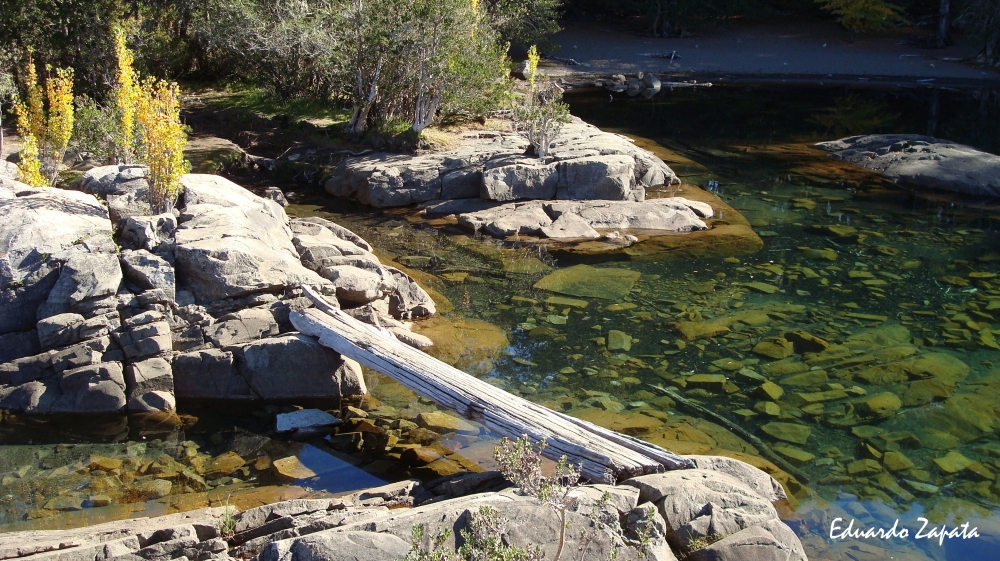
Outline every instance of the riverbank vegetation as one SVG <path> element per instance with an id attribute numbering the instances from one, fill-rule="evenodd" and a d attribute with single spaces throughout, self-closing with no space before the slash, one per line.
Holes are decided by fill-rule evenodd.
<path id="1" fill-rule="evenodd" d="M 509 53 L 522 53 L 537 44 L 543 52 L 553 52 L 552 35 L 565 20 L 598 21 L 657 36 L 685 36 L 719 22 L 796 15 L 836 19 L 852 34 L 872 32 L 898 25 L 926 24 L 930 44 L 945 45 L 955 31 L 976 36 L 982 45 L 980 60 L 991 65 L 1000 63 L 1000 0 L 720 0 L 709 3 L 693 0 L 285 0 L 111 0 L 51 2 L 40 0 L 0 0 L 0 73 L 14 76 L 22 94 L 26 94 L 29 77 L 24 63 L 30 53 L 38 72 L 49 66 L 73 71 L 73 92 L 106 106 L 116 84 L 116 29 L 123 29 L 137 69 L 145 75 L 172 80 L 232 85 L 281 100 L 302 100 L 348 116 L 345 131 L 356 136 L 371 130 L 404 131 L 417 135 L 431 124 L 477 120 L 511 102 Z"/>

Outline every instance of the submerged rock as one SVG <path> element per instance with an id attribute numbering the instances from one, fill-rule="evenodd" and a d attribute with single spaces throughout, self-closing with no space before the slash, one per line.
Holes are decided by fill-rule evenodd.
<path id="1" fill-rule="evenodd" d="M 599 298 L 613 300 L 619 300 L 628 295 L 633 286 L 642 274 L 638 272 L 619 268 L 597 268 L 586 265 L 577 265 L 563 269 L 559 269 L 535 283 L 534 288 L 571 296 Z"/>
<path id="2" fill-rule="evenodd" d="M 931 137 L 912 134 L 870 135 L 850 137 L 834 141 L 817 143 L 817 147 L 832 152 L 833 157 L 876 171 L 882 176 L 901 184 L 919 188 L 947 191 L 983 197 L 1000 197 L 1000 156 L 980 151 L 971 147 Z"/>

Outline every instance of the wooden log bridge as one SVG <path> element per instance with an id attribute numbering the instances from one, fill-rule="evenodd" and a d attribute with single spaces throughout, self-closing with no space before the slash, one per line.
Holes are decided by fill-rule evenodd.
<path id="1" fill-rule="evenodd" d="M 609 473 L 617 482 L 635 476 L 675 469 L 694 468 L 693 461 L 646 442 L 552 410 L 506 392 L 399 341 L 388 331 L 359 321 L 333 306 L 309 287 L 302 288 L 317 307 L 290 314 L 291 323 L 302 333 L 318 337 L 321 344 L 374 370 L 393 378 L 405 387 L 466 418 L 480 423 L 499 435 L 514 438 L 527 434 L 535 441 L 545 439 L 548 445 L 542 453 L 555 461 L 564 454 L 573 465 L 580 465 L 583 477 L 594 482 L 602 482 Z"/>

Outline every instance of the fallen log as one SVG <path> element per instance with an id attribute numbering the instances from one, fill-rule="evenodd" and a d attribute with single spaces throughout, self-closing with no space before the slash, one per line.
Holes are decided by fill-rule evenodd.
<path id="1" fill-rule="evenodd" d="M 418 394 L 469 419 L 480 423 L 501 436 L 516 438 L 526 434 L 536 441 L 544 439 L 548 444 L 543 453 L 552 460 L 565 455 L 573 465 L 580 465 L 583 478 L 600 483 L 608 473 L 617 481 L 640 475 L 694 467 L 693 461 L 651 444 L 554 411 L 504 391 L 400 342 L 387 331 L 359 321 L 326 302 L 323 296 L 304 286 L 304 291 L 317 307 L 290 314 L 291 323 L 302 333 L 318 337 L 321 344 L 393 379 Z"/>

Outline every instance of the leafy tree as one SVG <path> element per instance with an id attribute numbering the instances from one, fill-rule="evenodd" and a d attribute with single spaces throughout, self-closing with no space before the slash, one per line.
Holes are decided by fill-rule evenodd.
<path id="1" fill-rule="evenodd" d="M 963 5 L 955 22 L 960 24 L 967 25 L 983 42 L 983 47 L 978 57 L 979 61 L 989 65 L 1000 66 L 1000 0 L 966 0 Z"/>
<path id="2" fill-rule="evenodd" d="M 114 75 L 112 46 L 109 40 L 114 23 L 127 17 L 134 9 L 134 0 L 0 0 L 0 38 L 15 48 L 16 54 L 24 55 L 29 48 L 40 68 L 50 65 L 54 67 L 71 68 L 75 71 L 75 84 L 77 91 L 101 98 L 109 87 L 109 77 Z M 24 81 L 25 76 L 19 76 L 20 81 Z"/>
<path id="3" fill-rule="evenodd" d="M 824 9 L 832 13 L 838 22 L 845 26 L 849 30 L 852 43 L 857 32 L 861 33 L 878 31 L 903 20 L 904 11 L 900 6 L 884 0 L 816 0 Z"/>
<path id="4" fill-rule="evenodd" d="M 499 35 L 501 41 L 516 45 L 541 44 L 549 48 L 548 37 L 560 30 L 558 21 L 562 14 L 563 6 L 561 0 L 485 0 L 483 6 L 490 19 L 492 25 Z"/>
<path id="5" fill-rule="evenodd" d="M 415 0 L 409 13 L 410 19 L 405 24 L 409 38 L 403 57 L 411 66 L 408 71 L 413 81 L 413 106 L 412 131 L 419 133 L 434 121 L 439 110 L 446 104 L 448 112 L 452 117 L 465 113 L 486 112 L 498 106 L 509 86 L 504 76 L 507 72 L 508 62 L 487 19 L 475 5 L 466 0 Z"/>
<path id="6" fill-rule="evenodd" d="M 12 69 L 12 58 L 6 50 L 0 48 L 0 154 L 3 150 L 4 140 L 2 125 L 2 121 L 4 105 L 15 97 L 17 93 L 16 86 Z"/>

